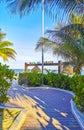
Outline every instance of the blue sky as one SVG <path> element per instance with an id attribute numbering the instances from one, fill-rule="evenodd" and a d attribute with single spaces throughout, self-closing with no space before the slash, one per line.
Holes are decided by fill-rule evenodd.
<path id="1" fill-rule="evenodd" d="M 21 19 L 19 16 L 20 15 L 12 15 L 9 11 L 5 6 L 4 4 L 0 4 L 0 28 L 1 28 L 3 32 L 7 34 L 5 39 L 3 40 L 8 40 L 14 43 L 13 47 L 16 51 L 17 53 L 16 57 L 16 61 L 15 61 L 11 59 L 10 58 L 8 62 L 5 63 L 7 64 L 11 67 L 9 68 L 20 68 L 24 69 L 24 63 L 27 62 L 40 61 L 41 63 L 41 52 L 36 52 L 35 49 L 36 44 L 40 37 L 41 37 L 42 33 L 42 20 L 41 16 L 42 14 L 41 9 L 38 9 L 38 11 L 32 12 L 32 13 L 22 17 Z M 50 19 L 45 13 L 45 30 L 48 29 L 53 29 L 55 25 L 55 21 L 54 23 L 52 19 Z M 45 53 L 44 58 L 45 61 L 49 60 L 58 61 L 58 58 L 53 56 L 52 53 Z M 3 64 L 4 63 L 2 59 L 0 56 L 0 60 Z"/>

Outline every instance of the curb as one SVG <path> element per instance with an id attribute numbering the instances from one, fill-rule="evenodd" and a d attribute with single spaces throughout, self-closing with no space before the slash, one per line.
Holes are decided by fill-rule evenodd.
<path id="1" fill-rule="evenodd" d="M 70 104 L 71 102 L 71 108 L 72 112 L 80 125 L 82 129 L 83 130 L 84 130 L 84 116 L 77 108 L 74 102 L 71 100 Z"/>
<path id="2" fill-rule="evenodd" d="M 72 96 L 76 96 L 75 95 L 72 91 L 66 90 L 60 88 L 56 88 L 49 86 L 45 85 L 40 87 L 26 87 L 22 85 L 23 86 L 19 86 L 22 87 L 24 89 L 37 89 L 35 88 L 40 89 L 48 89 L 57 90 L 67 93 L 71 94 Z"/>

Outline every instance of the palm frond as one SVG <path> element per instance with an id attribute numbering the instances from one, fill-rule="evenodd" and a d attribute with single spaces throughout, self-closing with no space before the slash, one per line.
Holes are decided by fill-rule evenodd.
<path id="1" fill-rule="evenodd" d="M 73 47 L 74 45 L 77 46 L 80 50 L 81 51 L 84 53 L 84 43 L 83 45 L 84 41 L 83 43 L 84 39 L 84 29 L 82 25 L 83 24 L 70 24 L 72 25 L 68 25 L 57 31 L 55 30 L 47 30 L 48 35 L 49 33 L 49 37 L 52 41 L 53 38 L 54 43 L 56 40 L 58 44 L 62 44 L 67 43 L 71 44 Z M 77 38 L 78 33 L 77 35 L 78 32 L 80 34 L 80 38 Z M 80 41 L 82 39 L 81 43 Z M 81 44 L 79 44 L 80 42 Z"/>
<path id="2" fill-rule="evenodd" d="M 14 49 L 5 47 L 6 48 L 0 48 L 0 51 L 6 53 L 7 52 L 11 52 L 16 54 L 16 51 Z"/>
<path id="3" fill-rule="evenodd" d="M 66 31 L 70 32 L 72 30 L 76 31 L 80 31 L 81 35 L 84 36 L 84 28 L 83 24 L 71 24 L 69 25 L 68 25 L 62 28 L 61 31 L 65 31 L 68 32 Z"/>
<path id="4" fill-rule="evenodd" d="M 11 46 L 14 44 L 8 41 L 3 41 L 1 42 L 0 43 L 0 48 L 4 47 Z"/>
<path id="5" fill-rule="evenodd" d="M 15 60 L 15 55 L 14 54 L 9 52 L 10 53 L 6 52 L 8 53 L 4 53 L 0 52 L 0 57 L 2 57 L 4 61 L 8 61 L 9 57 L 10 58 Z"/>
<path id="6" fill-rule="evenodd" d="M 20 15 L 20 16 L 30 13 L 30 11 L 36 9 L 34 8 L 38 8 L 38 7 L 41 2 L 41 0 L 5 0 L 7 3 L 8 7 L 12 12 L 13 13 L 19 13 Z"/>
<path id="7" fill-rule="evenodd" d="M 39 50 L 37 51 L 42 50 L 42 45 L 44 47 L 44 51 L 47 51 L 53 48 L 53 47 L 57 47 L 57 44 L 56 43 L 52 41 L 47 38 L 45 38 L 41 37 L 38 41 L 36 45 L 36 46 L 35 50 Z"/>
<path id="8" fill-rule="evenodd" d="M 62 15 L 63 17 L 66 13 L 67 17 L 70 13 L 70 12 L 74 10 L 75 11 L 79 13 L 83 12 L 81 13 L 83 13 L 84 5 L 84 1 L 82 0 L 45 0 L 44 3 L 46 12 L 50 15 L 52 15 L 54 18 L 55 20 L 58 15 L 60 17 L 62 13 Z M 27 14 L 31 12 L 29 11 L 31 11 L 38 8 L 39 6 L 42 2 L 42 0 L 4 0 L 7 2 L 8 6 L 12 12 L 12 13 L 16 13 L 18 12 L 21 16 Z"/>
<path id="9" fill-rule="evenodd" d="M 1 37 L 0 42 L 0 57 L 2 57 L 4 61 L 8 61 L 9 58 L 15 59 L 16 51 L 12 48 L 10 47 L 14 44 L 12 42 L 6 41 L 2 41 L 2 37 L 3 39 L 6 34 L 1 32 L 1 28 L 0 30 L 0 39 Z"/>
<path id="10" fill-rule="evenodd" d="M 83 24 L 70 24 L 68 25 L 63 27 L 59 30 L 47 30 L 46 33 L 50 34 L 49 37 L 52 35 L 52 36 L 56 36 L 56 35 L 59 31 L 64 33 L 68 33 L 68 34 L 72 31 L 70 30 L 76 31 L 80 31 L 82 37 L 83 35 L 84 37 L 84 28 Z"/>
<path id="11" fill-rule="evenodd" d="M 4 61 L 8 61 L 8 58 L 4 53 L 0 52 L 0 57 L 2 57 Z"/>
<path id="12" fill-rule="evenodd" d="M 6 54 L 8 58 L 10 58 L 15 60 L 15 54 L 11 52 L 7 52 Z M 7 60 L 8 60 L 8 59 L 7 58 Z"/>
<path id="13" fill-rule="evenodd" d="M 8 61 L 9 58 L 15 59 L 16 51 L 14 49 L 10 48 L 3 48 L 1 49 L 0 47 L 0 55 L 3 59 L 4 61 Z"/>

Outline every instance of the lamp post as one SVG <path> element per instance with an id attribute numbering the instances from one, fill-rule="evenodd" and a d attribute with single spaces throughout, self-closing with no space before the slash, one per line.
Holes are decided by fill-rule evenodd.
<path id="1" fill-rule="evenodd" d="M 42 86 L 44 83 L 44 78 L 43 74 L 45 73 L 43 73 L 44 67 L 44 42 L 43 37 L 44 39 L 44 0 L 42 0 Z"/>

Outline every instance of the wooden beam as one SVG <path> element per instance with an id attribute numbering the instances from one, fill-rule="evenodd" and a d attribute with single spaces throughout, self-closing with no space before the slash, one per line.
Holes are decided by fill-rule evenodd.
<path id="1" fill-rule="evenodd" d="M 44 65 L 47 66 L 58 66 L 58 73 L 62 72 L 61 71 L 61 61 L 58 61 L 58 63 L 48 62 L 44 62 Z M 25 62 L 25 70 L 24 68 L 25 72 L 28 72 L 28 66 L 42 66 L 42 63 L 29 63 Z"/>

